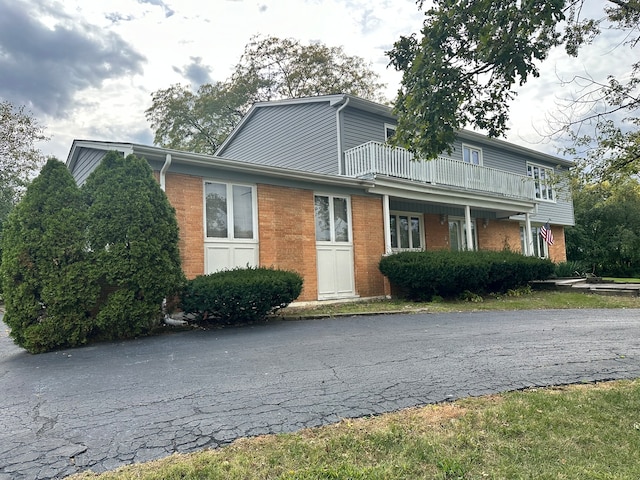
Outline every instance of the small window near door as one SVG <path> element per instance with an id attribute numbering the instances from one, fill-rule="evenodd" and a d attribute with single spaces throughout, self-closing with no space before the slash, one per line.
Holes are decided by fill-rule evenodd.
<path id="1" fill-rule="evenodd" d="M 463 144 L 462 148 L 463 154 L 463 162 L 476 165 L 482 165 L 483 162 L 482 157 L 482 150 L 479 148 Z"/>
<path id="2" fill-rule="evenodd" d="M 316 241 L 323 242 L 350 242 L 349 208 L 348 197 L 316 195 L 314 199 L 316 231 Z"/>
<path id="3" fill-rule="evenodd" d="M 422 215 L 406 213 L 390 213 L 390 220 L 391 246 L 393 250 L 417 250 L 424 249 L 424 237 L 423 233 L 424 229 Z"/>

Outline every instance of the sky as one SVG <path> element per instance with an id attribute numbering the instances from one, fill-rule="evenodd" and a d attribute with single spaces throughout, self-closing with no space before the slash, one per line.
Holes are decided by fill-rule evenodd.
<path id="1" fill-rule="evenodd" d="M 151 93 L 178 83 L 196 88 L 203 83 L 226 80 L 252 37 L 256 35 L 296 39 L 305 44 L 320 42 L 328 46 L 342 46 L 346 54 L 364 58 L 387 86 L 383 94 L 392 101 L 400 85 L 401 75 L 390 68 L 385 54 L 401 36 L 420 31 L 424 15 L 413 0 L 64 0 L 0 0 L 0 99 L 25 106 L 46 130 L 50 140 L 37 145 L 43 153 L 65 161 L 74 139 L 97 140 L 153 144 L 153 133 L 143 112 L 151 106 Z M 577 75 L 590 75 L 597 79 L 605 79 L 607 74 L 629 66 L 631 51 L 619 45 L 620 37 L 607 33 L 576 59 L 568 59 L 561 49 L 554 51 L 541 67 L 541 77 L 527 82 L 512 105 L 510 127 L 505 140 L 554 155 L 563 143 L 548 138 L 548 119 L 557 115 L 559 105 L 575 88 L 561 84 Z M 602 0 L 586 0 L 592 2 L 601 14 Z"/>

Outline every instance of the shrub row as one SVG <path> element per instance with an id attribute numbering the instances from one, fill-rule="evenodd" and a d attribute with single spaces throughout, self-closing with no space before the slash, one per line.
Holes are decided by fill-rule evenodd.
<path id="1" fill-rule="evenodd" d="M 285 307 L 299 296 L 302 290 L 303 280 L 299 273 L 262 267 L 248 267 L 250 268 L 229 270 L 207 275 L 200 276 L 188 282 L 182 296 L 182 308 L 185 313 L 196 314 L 198 319 L 222 323 L 236 323 L 258 321 L 279 309 Z"/>
<path id="2" fill-rule="evenodd" d="M 455 297 L 466 291 L 478 294 L 491 293 L 502 293 L 522 286 L 533 280 L 548 278 L 554 272 L 554 264 L 549 260 L 530 257 L 507 251 L 496 252 L 484 251 L 453 252 L 448 251 L 430 251 L 426 252 L 402 252 L 382 258 L 379 265 L 380 270 L 408 299 L 430 301 L 435 295 L 447 298 Z"/>

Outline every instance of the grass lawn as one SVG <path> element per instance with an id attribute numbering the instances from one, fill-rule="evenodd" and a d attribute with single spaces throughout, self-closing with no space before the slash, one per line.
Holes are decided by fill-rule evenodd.
<path id="1" fill-rule="evenodd" d="M 609 282 L 609 281 L 619 283 L 640 283 L 640 278 L 622 278 L 606 277 L 602 280 Z"/>
<path id="2" fill-rule="evenodd" d="M 425 302 L 410 302 L 399 300 L 385 300 L 345 303 L 325 304 L 317 306 L 291 307 L 283 310 L 279 313 L 286 317 L 301 318 L 319 316 L 330 316 L 388 312 L 417 312 L 440 313 L 468 311 L 495 310 L 563 309 L 572 308 L 640 308 L 640 297 L 618 296 L 606 296 L 581 292 L 537 291 L 529 293 L 517 293 L 509 295 L 480 297 L 473 298 L 474 301 L 464 300 Z"/>
<path id="3" fill-rule="evenodd" d="M 373 417 L 343 420 L 336 424 L 289 434 L 271 435 L 239 440 L 227 447 L 190 454 L 176 454 L 162 460 L 126 467 L 99 475 L 90 472 L 69 477 L 75 479 L 127 480 L 266 479 L 291 480 L 362 479 L 640 479 L 640 380 L 634 380 L 528 390 L 460 400 L 455 402 L 410 409 Z M 300 318 L 324 315 L 348 315 L 373 312 L 445 312 L 557 308 L 640 308 L 640 298 L 603 296 L 576 292 L 534 292 L 460 301 L 414 303 L 387 300 L 286 309 L 284 315 Z"/>
<path id="4" fill-rule="evenodd" d="M 73 476 L 75 480 L 92 478 L 124 480 L 150 479 L 250 479 L 312 480 L 329 479 L 520 479 L 528 478 L 561 479 L 640 479 L 640 380 L 539 389 L 533 389 L 416 408 L 374 417 L 346 420 L 333 425 L 287 434 L 272 435 L 239 440 L 227 447 L 186 455 L 177 454 L 162 460 L 123 468 L 97 476 L 90 473 Z"/>

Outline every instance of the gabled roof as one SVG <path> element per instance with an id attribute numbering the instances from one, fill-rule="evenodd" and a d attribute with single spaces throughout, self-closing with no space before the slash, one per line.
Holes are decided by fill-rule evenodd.
<path id="1" fill-rule="evenodd" d="M 392 107 L 368 100 L 349 94 L 333 94 L 272 101 L 260 102 L 254 104 L 217 150 L 215 155 L 221 155 L 227 147 L 251 119 L 259 109 L 275 107 L 286 105 L 299 105 L 322 102 L 327 102 L 332 106 L 338 107 L 344 105 L 346 101 L 350 107 L 388 117 L 392 122 L 396 122 L 397 118 L 393 113 Z M 514 144 L 505 140 L 490 138 L 483 134 L 471 130 L 463 129 L 458 132 L 459 137 L 467 140 L 493 144 L 505 150 L 518 154 L 524 154 L 538 160 L 568 167 L 575 166 L 573 161 Z"/>

